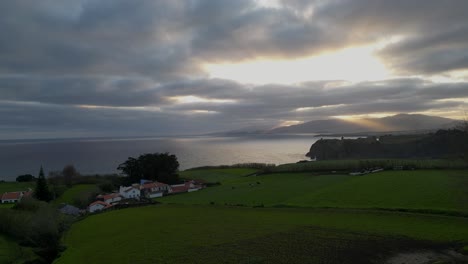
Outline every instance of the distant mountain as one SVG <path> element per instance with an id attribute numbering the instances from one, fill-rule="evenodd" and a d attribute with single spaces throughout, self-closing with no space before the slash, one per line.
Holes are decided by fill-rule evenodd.
<path id="1" fill-rule="evenodd" d="M 431 116 L 416 114 L 400 114 L 381 118 L 368 118 L 347 120 L 343 119 L 334 119 L 310 121 L 302 124 L 276 128 L 269 131 L 266 133 L 273 134 L 301 134 L 305 133 L 328 134 L 346 134 L 370 132 L 393 132 L 416 131 L 423 131 L 454 127 L 459 121 L 453 119 Z"/>

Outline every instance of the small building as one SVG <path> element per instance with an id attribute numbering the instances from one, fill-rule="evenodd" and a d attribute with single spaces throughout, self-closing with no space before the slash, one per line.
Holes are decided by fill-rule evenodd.
<path id="1" fill-rule="evenodd" d="M 107 203 L 112 204 L 118 203 L 118 202 L 122 200 L 122 195 L 119 193 L 113 193 L 109 194 L 99 195 L 97 197 L 97 200 L 100 200 Z"/>
<path id="2" fill-rule="evenodd" d="M 171 192 L 171 188 L 172 187 L 167 184 L 158 182 L 149 182 L 142 184 L 140 188 L 141 192 L 141 196 L 142 195 L 148 198 L 152 198 L 161 197 L 166 194 L 170 192 Z"/>
<path id="3" fill-rule="evenodd" d="M 119 194 L 125 199 L 135 199 L 139 200 L 141 194 L 139 186 L 130 186 L 128 187 L 124 186 L 120 186 L 119 190 Z"/>
<path id="4" fill-rule="evenodd" d="M 1 203 L 16 203 L 20 201 L 24 194 L 24 192 L 4 192 L 1 198 Z"/>
<path id="5" fill-rule="evenodd" d="M 198 191 L 199 190 L 204 188 L 204 184 L 198 181 L 192 180 L 191 180 L 184 183 L 187 188 L 188 186 L 188 192 Z"/>
<path id="6" fill-rule="evenodd" d="M 102 201 L 96 201 L 92 203 L 88 206 L 88 212 L 93 213 L 99 211 L 105 210 L 111 207 L 112 207 L 112 205 L 108 203 L 106 203 Z"/>
<path id="7" fill-rule="evenodd" d="M 203 188 L 204 186 L 201 184 L 193 180 L 191 180 L 181 184 L 173 185 L 169 186 L 171 187 L 171 191 L 170 193 L 174 194 L 178 193 L 189 192 L 197 191 Z"/>
<path id="8" fill-rule="evenodd" d="M 175 185 L 171 185 L 171 189 L 170 193 L 173 194 L 188 192 L 189 188 L 184 184 L 179 184 Z"/>

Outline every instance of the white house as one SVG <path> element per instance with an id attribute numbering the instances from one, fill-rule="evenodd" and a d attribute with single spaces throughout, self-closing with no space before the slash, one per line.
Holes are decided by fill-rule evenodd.
<path id="1" fill-rule="evenodd" d="M 20 201 L 23 196 L 23 192 L 6 192 L 2 195 L 1 199 L 1 203 L 15 203 Z"/>
<path id="2" fill-rule="evenodd" d="M 141 194 L 148 198 L 162 197 L 163 195 L 168 193 L 171 191 L 171 187 L 167 184 L 158 182 L 150 182 L 142 185 L 140 186 Z"/>
<path id="3" fill-rule="evenodd" d="M 91 213 L 107 209 L 111 207 L 112 207 L 112 205 L 108 203 L 106 203 L 102 201 L 96 201 L 92 203 L 88 206 L 88 211 Z"/>
<path id="4" fill-rule="evenodd" d="M 140 197 L 141 193 L 139 188 L 135 186 L 130 186 L 128 187 L 124 186 L 120 186 L 119 190 L 119 194 L 125 199 L 132 199 L 130 198 L 136 199 L 140 199 Z"/>

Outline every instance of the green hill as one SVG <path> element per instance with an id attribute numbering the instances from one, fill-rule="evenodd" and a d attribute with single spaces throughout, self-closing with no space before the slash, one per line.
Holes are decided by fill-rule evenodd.
<path id="1" fill-rule="evenodd" d="M 24 191 L 28 190 L 28 188 L 34 189 L 36 183 L 34 182 L 0 182 L 0 195 L 4 193 L 5 192 Z"/>
<path id="2" fill-rule="evenodd" d="M 55 204 L 67 203 L 68 204 L 74 204 L 78 198 L 79 200 L 81 196 L 86 195 L 91 192 L 98 192 L 98 188 L 96 185 L 92 184 L 77 184 L 79 185 L 75 185 L 70 188 L 66 189 L 66 191 L 59 197 L 55 200 L 54 201 Z"/>

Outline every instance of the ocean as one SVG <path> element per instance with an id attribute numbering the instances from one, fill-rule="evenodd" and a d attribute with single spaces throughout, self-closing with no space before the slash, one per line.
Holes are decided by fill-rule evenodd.
<path id="1" fill-rule="evenodd" d="M 40 166 L 43 166 L 46 175 L 51 171 L 61 171 L 65 165 L 72 164 L 82 175 L 95 174 L 116 173 L 118 165 L 122 163 L 129 157 L 137 157 L 143 153 L 168 152 L 176 155 L 180 164 L 180 170 L 207 165 L 228 165 L 252 162 L 281 164 L 295 162 L 306 159 L 305 155 L 313 143 L 319 139 L 311 135 L 284 136 L 278 135 L 268 135 L 264 136 L 236 137 L 163 137 L 141 138 L 106 138 L 70 139 L 20 140 L 0 140 L 0 180 L 13 181 L 18 175 L 29 174 L 37 176 Z"/>

